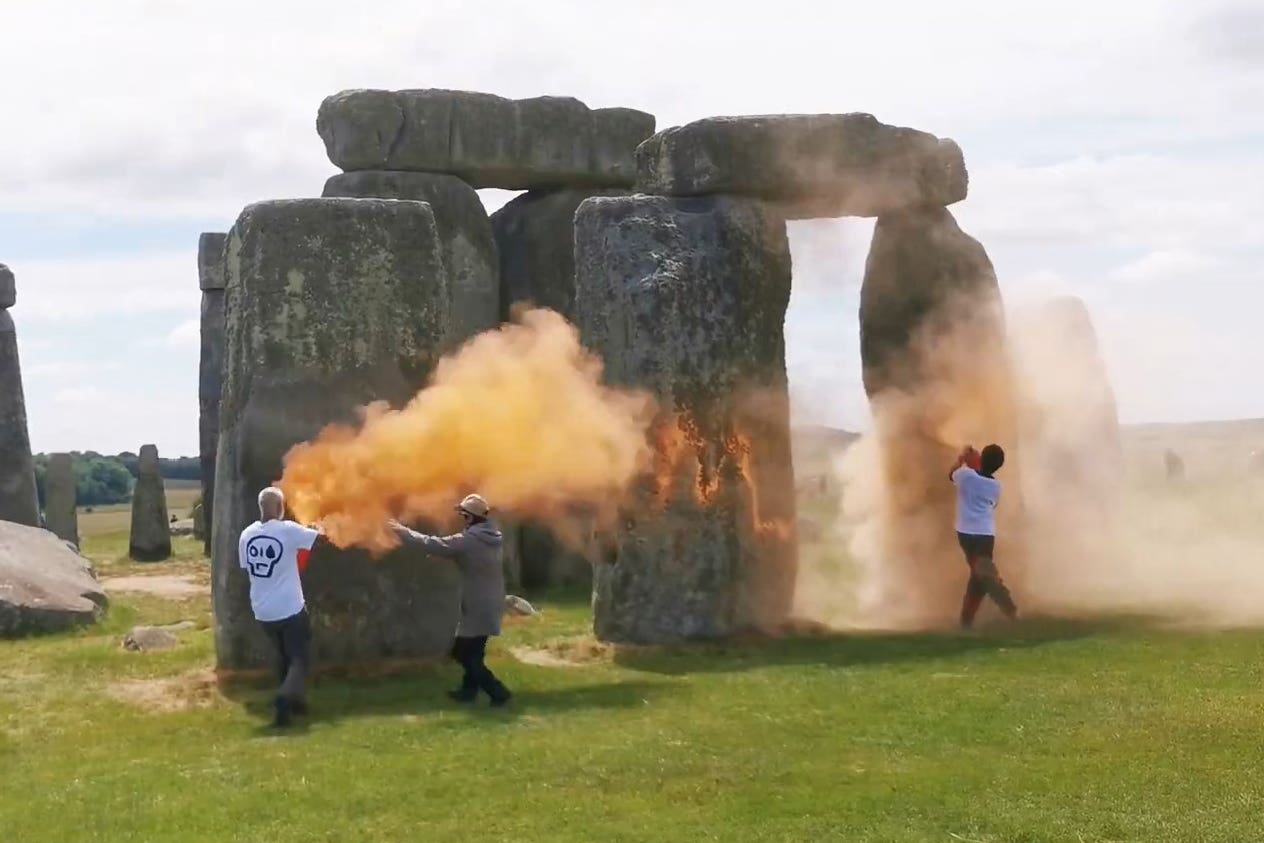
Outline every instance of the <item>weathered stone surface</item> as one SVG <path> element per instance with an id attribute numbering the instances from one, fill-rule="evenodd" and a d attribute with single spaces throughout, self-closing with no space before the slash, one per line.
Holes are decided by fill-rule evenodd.
<path id="1" fill-rule="evenodd" d="M 67 453 L 57 453 L 50 455 L 45 476 L 45 527 L 63 540 L 69 542 L 76 546 L 80 543 L 77 526 L 77 480 L 71 455 Z"/>
<path id="2" fill-rule="evenodd" d="M 14 275 L 7 265 L 0 263 L 0 309 L 5 309 L 13 307 L 16 302 L 16 288 Z"/>
<path id="3" fill-rule="evenodd" d="M 917 130 L 883 124 L 867 113 L 778 115 L 709 118 L 659 132 L 637 148 L 637 191 L 674 196 L 729 194 L 758 197 L 783 203 L 780 209 L 788 218 L 855 216 L 877 216 L 906 208 L 947 205 L 966 198 L 967 174 L 960 148 L 954 143 Z"/>
<path id="4" fill-rule="evenodd" d="M 0 520 L 35 526 L 39 526 L 39 512 L 34 470 L 29 438 L 16 334 L 13 321 L 6 309 L 0 309 Z"/>
<path id="5" fill-rule="evenodd" d="M 209 232 L 200 234 L 198 260 L 199 283 L 202 291 L 200 321 L 199 394 L 199 445 L 201 473 L 202 503 L 205 524 L 211 523 L 214 504 L 214 482 L 220 396 L 223 374 L 224 350 L 224 271 L 223 252 L 227 234 Z M 210 553 L 210 530 L 203 529 L 202 534 L 205 552 Z"/>
<path id="6" fill-rule="evenodd" d="M 163 480 L 160 473 L 159 456 L 155 445 L 148 444 L 142 446 L 139 453 L 138 476 L 133 490 L 129 555 L 131 559 L 143 562 L 152 562 L 165 560 L 171 556 L 171 534 Z"/>
<path id="7" fill-rule="evenodd" d="M 198 269 L 200 289 L 204 291 L 224 289 L 225 283 L 223 257 L 223 250 L 227 235 L 222 232 L 204 232 L 199 235 L 198 254 Z"/>
<path id="8" fill-rule="evenodd" d="M 552 588 L 576 589 L 592 587 L 592 566 L 583 555 L 567 547 L 545 526 L 527 522 L 520 529 L 520 546 L 522 582 L 527 589 L 542 590 Z"/>
<path id="9" fill-rule="evenodd" d="M 745 628 L 776 628 L 788 619 L 796 572 L 794 480 L 791 462 L 783 326 L 790 288 L 790 257 L 783 219 L 760 202 L 719 197 L 693 199 L 636 196 L 585 200 L 576 214 L 577 321 L 587 346 L 604 358 L 609 382 L 651 389 L 665 410 L 655 429 L 656 464 L 594 573 L 594 630 L 603 640 L 649 642 L 727 635 Z"/>
<path id="10" fill-rule="evenodd" d="M 334 421 L 355 422 L 358 407 L 376 399 L 401 404 L 425 383 L 448 331 L 449 293 L 435 219 L 430 205 L 409 201 L 327 198 L 258 203 L 245 208 L 231 231 L 227 247 L 226 364 L 220 423 L 213 530 L 212 585 L 218 664 L 227 668 L 267 666 L 273 658 L 249 606 L 248 584 L 235 556 L 239 532 L 257 517 L 257 491 L 281 477 L 284 453 Z M 406 547 L 373 561 L 364 553 L 323 546 L 312 554 L 303 585 L 312 616 L 315 654 L 321 664 L 441 654 L 449 647 L 459 614 L 459 582 L 455 566 L 437 563 Z"/>
<path id="11" fill-rule="evenodd" d="M 553 309 L 569 319 L 573 319 L 575 294 L 574 223 L 576 210 L 584 200 L 593 196 L 623 196 L 627 191 L 562 190 L 558 191 L 532 191 L 515 198 L 493 214 L 491 220 L 499 257 L 501 320 L 507 320 L 514 304 L 530 302 L 537 306 Z"/>
<path id="12" fill-rule="evenodd" d="M 38 633 L 59 631 L 95 621 L 108 603 L 106 596 L 92 574 L 90 565 L 50 531 L 0 520 L 0 637 L 9 638 Z"/>
<path id="13" fill-rule="evenodd" d="M 636 146 L 654 133 L 654 116 L 626 108 L 591 109 L 574 98 L 551 97 L 511 100 L 489 94 L 436 89 L 395 91 L 351 90 L 329 96 L 321 103 L 316 126 L 332 162 L 342 170 L 405 170 L 455 174 L 477 188 L 529 189 L 573 187 L 628 187 L 634 182 Z"/>
<path id="14" fill-rule="evenodd" d="M 496 245 L 488 215 L 476 191 L 461 179 L 451 175 L 375 170 L 337 174 L 326 181 L 323 194 L 327 197 L 353 197 L 413 200 L 429 203 L 433 211 L 438 232 L 452 301 L 449 345 L 455 345 L 474 335 L 498 326 L 500 311 Z"/>
<path id="15" fill-rule="evenodd" d="M 945 475 L 962 446 L 998 443 L 1008 452 L 1002 478 L 1006 503 L 998 512 L 998 553 L 1006 580 L 1021 595 L 1021 567 L 1016 560 L 1017 525 L 1022 506 L 1012 373 L 1009 368 L 1002 304 L 995 273 L 983 246 L 960 230 L 949 211 L 936 207 L 881 216 L 877 221 L 862 283 L 860 303 L 860 345 L 864 386 L 869 396 L 880 455 L 879 476 L 866 478 L 866 486 L 882 485 L 880 532 L 874 539 L 883 560 L 882 582 L 874 594 L 886 621 L 917 624 L 950 622 L 958 613 L 966 568 L 953 541 L 955 501 Z"/>

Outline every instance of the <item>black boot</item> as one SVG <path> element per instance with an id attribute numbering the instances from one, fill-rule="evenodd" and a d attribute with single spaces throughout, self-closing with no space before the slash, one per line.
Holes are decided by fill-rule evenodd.
<path id="1" fill-rule="evenodd" d="M 292 723 L 291 707 L 289 701 L 281 696 L 277 696 L 274 701 L 273 705 L 274 711 L 274 718 L 272 724 L 273 728 L 284 728 L 289 727 Z"/>

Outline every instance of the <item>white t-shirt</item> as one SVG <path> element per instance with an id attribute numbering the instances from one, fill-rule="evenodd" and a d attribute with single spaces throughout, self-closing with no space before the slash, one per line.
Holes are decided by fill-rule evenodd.
<path id="1" fill-rule="evenodd" d="M 957 490 L 956 531 L 963 534 L 995 536 L 994 511 L 1000 498 L 1001 484 L 996 479 L 982 476 L 968 466 L 961 466 L 952 473 L 951 478 Z"/>
<path id="2" fill-rule="evenodd" d="M 260 621 L 279 621 L 299 613 L 305 606 L 300 577 L 299 561 L 300 551 L 305 555 L 312 547 L 319 533 L 292 521 L 274 519 L 263 523 L 256 521 L 244 530 L 239 539 L 239 565 L 249 573 L 251 602 L 255 617 Z"/>

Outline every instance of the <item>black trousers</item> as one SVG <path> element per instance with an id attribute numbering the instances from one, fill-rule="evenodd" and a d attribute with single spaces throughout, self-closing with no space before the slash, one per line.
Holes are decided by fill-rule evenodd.
<path id="1" fill-rule="evenodd" d="M 485 664 L 485 653 L 488 636 L 457 636 L 454 642 L 450 656 L 462 666 L 464 671 L 462 681 L 461 692 L 471 697 L 476 696 L 479 690 L 486 692 L 492 699 L 502 699 L 508 696 L 509 691 Z"/>
<path id="2" fill-rule="evenodd" d="M 1017 610 L 1010 593 L 1002 580 L 994 562 L 994 536 L 984 535 L 974 535 L 958 533 L 958 539 L 970 571 L 961 611 L 961 623 L 967 626 L 971 624 L 984 597 L 989 595 L 1007 616 L 1013 617 Z"/>
<path id="3" fill-rule="evenodd" d="M 278 621 L 262 622 L 263 627 L 278 653 L 278 673 L 280 685 L 277 695 L 292 702 L 304 700 L 306 679 L 310 671 L 311 657 L 311 627 L 308 612 L 304 609 L 297 614 Z"/>

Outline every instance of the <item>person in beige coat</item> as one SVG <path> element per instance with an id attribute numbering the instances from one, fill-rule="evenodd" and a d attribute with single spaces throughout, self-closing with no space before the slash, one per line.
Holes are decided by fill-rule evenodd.
<path id="1" fill-rule="evenodd" d="M 461 570 L 461 614 L 451 655 L 465 669 L 461 686 L 448 694 L 455 700 L 466 703 L 475 701 L 480 690 L 487 693 L 494 707 L 504 706 L 513 695 L 485 664 L 485 651 L 488 638 L 500 634 L 505 601 L 504 572 L 502 558 L 503 535 L 489 517 L 490 507 L 480 495 L 470 494 L 456 508 L 466 524 L 462 532 L 445 537 L 425 535 L 395 522 L 390 524 L 403 543 L 420 547 L 431 555 L 454 560 Z"/>

